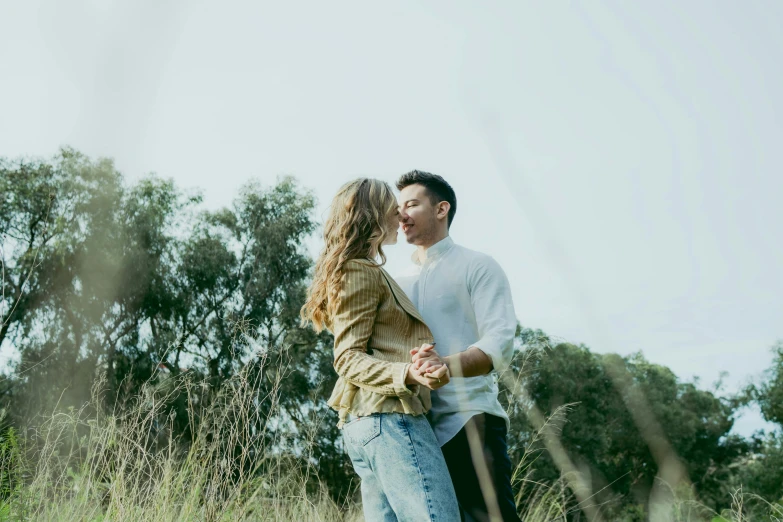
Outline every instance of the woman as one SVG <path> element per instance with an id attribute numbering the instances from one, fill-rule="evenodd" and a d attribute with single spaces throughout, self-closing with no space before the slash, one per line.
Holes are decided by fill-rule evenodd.
<path id="1" fill-rule="evenodd" d="M 334 334 L 334 367 L 339 377 L 327 404 L 340 413 L 338 427 L 342 428 L 345 448 L 360 479 L 364 513 L 366 521 L 459 521 L 460 515 L 449 473 L 436 438 L 424 415 L 431 406 L 429 391 L 448 383 L 449 375 L 445 364 L 427 374 L 419 374 L 410 363 L 410 348 L 433 342 L 432 334 L 406 295 L 382 267 L 386 260 L 382 246 L 396 243 L 399 224 L 396 199 L 390 187 L 382 181 L 362 178 L 344 185 L 335 197 L 324 230 L 325 246 L 318 259 L 302 315 L 303 320 L 312 322 L 316 330 L 328 329 Z"/>

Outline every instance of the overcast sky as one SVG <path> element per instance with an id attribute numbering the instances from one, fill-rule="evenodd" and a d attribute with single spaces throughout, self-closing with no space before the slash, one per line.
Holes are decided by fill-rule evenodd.
<path id="1" fill-rule="evenodd" d="M 770 347 L 783 336 L 783 248 L 780 238 L 783 152 L 783 3 L 779 1 L 555 2 L 320 2 L 0 1 L 0 156 L 52 156 L 61 145 L 70 145 L 91 156 L 110 156 L 130 181 L 153 172 L 204 192 L 206 207 L 227 206 L 241 185 L 253 177 L 272 185 L 279 175 L 292 174 L 319 196 L 319 220 L 340 184 L 361 175 L 393 180 L 413 167 L 441 174 L 455 187 L 460 205 L 451 233 L 457 243 L 493 255 L 508 273 L 520 322 L 600 352 L 643 352 L 649 360 L 668 366 L 684 379 L 699 377 L 706 388 L 727 370 L 730 390 L 759 375 L 771 363 Z M 390 272 L 403 269 L 413 248 L 402 242 L 390 252 Z M 756 412 L 741 417 L 736 429 L 744 435 L 766 426 Z"/>

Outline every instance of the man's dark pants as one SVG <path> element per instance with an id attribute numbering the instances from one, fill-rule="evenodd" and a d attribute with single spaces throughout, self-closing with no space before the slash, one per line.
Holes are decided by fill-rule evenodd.
<path id="1" fill-rule="evenodd" d="M 497 499 L 497 506 L 504 522 L 519 522 L 510 481 L 512 471 L 506 443 L 507 428 L 505 420 L 499 417 L 484 413 L 472 417 L 466 426 L 453 438 L 442 447 L 443 452 L 463 515 L 463 521 L 489 522 L 489 512 L 485 499 L 485 494 Z M 484 482 L 478 478 L 482 475 L 490 479 Z"/>

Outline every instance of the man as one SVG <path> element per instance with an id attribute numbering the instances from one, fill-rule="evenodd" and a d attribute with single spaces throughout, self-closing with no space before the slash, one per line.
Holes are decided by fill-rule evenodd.
<path id="1" fill-rule="evenodd" d="M 411 270 L 396 279 L 422 315 L 433 334 L 437 346 L 412 350 L 414 365 L 422 374 L 444 363 L 451 373 L 451 383 L 432 392 L 431 423 L 443 451 L 465 520 L 487 521 L 500 517 L 505 521 L 519 521 L 510 482 L 511 466 L 506 443 L 508 418 L 499 402 L 495 372 L 502 371 L 511 361 L 517 323 L 507 278 L 497 262 L 487 255 L 456 245 L 448 235 L 457 207 L 456 196 L 451 186 L 441 176 L 415 170 L 402 176 L 398 181 L 401 228 L 408 242 L 417 246 Z"/>

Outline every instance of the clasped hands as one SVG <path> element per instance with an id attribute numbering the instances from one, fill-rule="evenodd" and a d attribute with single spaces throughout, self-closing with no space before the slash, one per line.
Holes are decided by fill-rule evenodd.
<path id="1" fill-rule="evenodd" d="M 434 349 L 434 344 L 425 343 L 418 347 L 411 350 L 412 362 L 409 368 L 406 378 L 406 384 L 417 384 L 422 385 L 432 390 L 435 390 L 449 383 L 450 379 L 450 374 L 449 369 L 445 362 Z"/>

